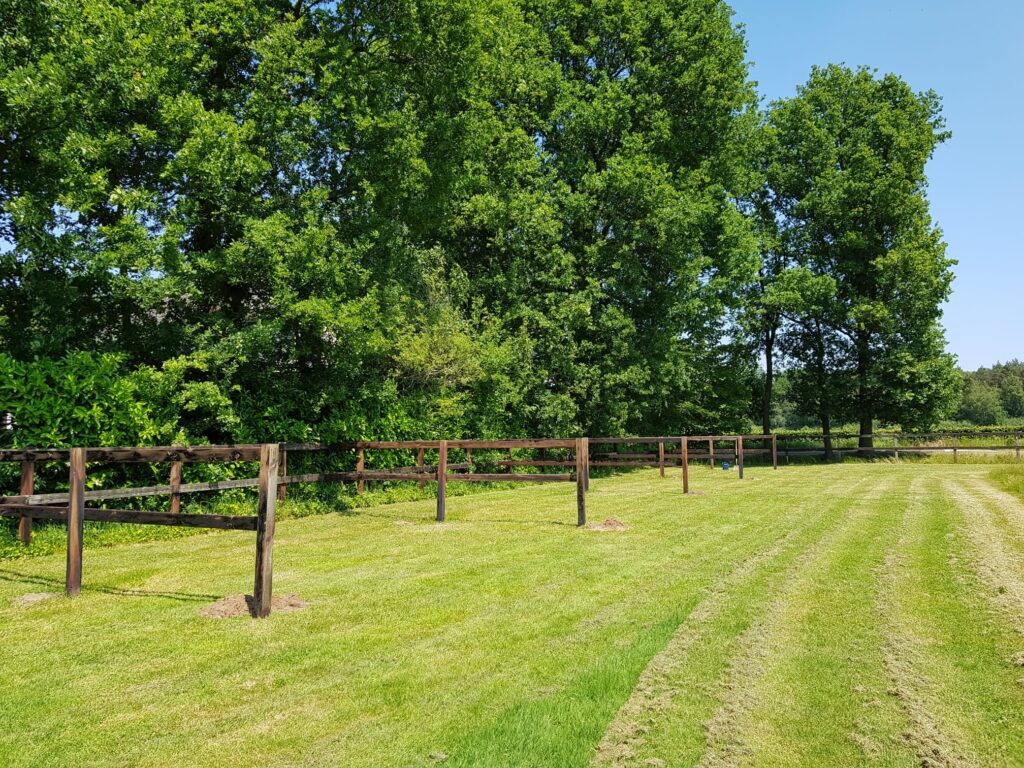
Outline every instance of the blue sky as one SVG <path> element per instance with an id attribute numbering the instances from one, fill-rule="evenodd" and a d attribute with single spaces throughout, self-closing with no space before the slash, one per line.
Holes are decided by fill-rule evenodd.
<path id="1" fill-rule="evenodd" d="M 745 25 L 753 76 L 766 100 L 793 95 L 796 85 L 805 81 L 812 65 L 832 63 L 863 64 L 902 76 L 917 90 L 933 89 L 941 95 L 952 140 L 939 147 L 929 167 L 931 211 L 944 232 L 951 257 L 959 261 L 951 299 L 944 316 L 950 348 L 966 370 L 1024 356 L 1024 332 L 1020 318 L 1024 302 L 1024 151 L 1024 0 L 892 0 L 886 3 L 879 0 L 728 0 L 736 12 L 735 20 Z"/>

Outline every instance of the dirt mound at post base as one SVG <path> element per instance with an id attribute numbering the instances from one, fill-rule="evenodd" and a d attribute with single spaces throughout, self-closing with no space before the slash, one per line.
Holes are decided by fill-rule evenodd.
<path id="1" fill-rule="evenodd" d="M 250 595 L 233 595 L 227 596 L 200 610 L 200 615 L 209 618 L 227 618 L 243 616 L 255 616 L 255 610 L 254 598 Z M 273 596 L 271 603 L 271 612 L 284 612 L 300 610 L 308 607 L 308 603 L 294 594 L 288 594 L 283 596 Z"/>
<path id="2" fill-rule="evenodd" d="M 623 523 L 615 518 L 607 518 L 604 522 L 587 526 L 587 530 L 616 532 L 628 530 L 628 527 Z"/>
<path id="3" fill-rule="evenodd" d="M 42 592 L 40 593 L 29 593 L 16 597 L 13 601 L 13 605 L 18 606 L 26 606 L 35 604 L 43 601 L 61 596 L 57 593 L 51 592 Z"/>

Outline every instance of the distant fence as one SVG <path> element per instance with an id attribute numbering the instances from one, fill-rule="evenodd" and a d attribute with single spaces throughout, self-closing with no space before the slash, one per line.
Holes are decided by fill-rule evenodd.
<path id="1" fill-rule="evenodd" d="M 269 444 L 181 447 L 36 449 L 0 450 L 0 461 L 21 463 L 19 495 L 0 497 L 0 516 L 19 517 L 19 536 L 24 544 L 30 543 L 34 519 L 64 520 L 67 524 L 66 594 L 73 596 L 81 592 L 82 576 L 83 527 L 85 521 L 179 526 L 256 532 L 254 614 L 262 618 L 270 613 L 272 590 L 272 567 L 276 506 L 290 484 L 353 482 L 361 494 L 369 481 L 437 482 L 436 520 L 445 522 L 448 482 L 576 483 L 577 526 L 586 525 L 586 494 L 589 488 L 591 467 L 628 468 L 657 467 L 664 478 L 667 466 L 681 467 L 683 492 L 689 494 L 689 462 L 707 460 L 713 467 L 717 457 L 735 460 L 741 480 L 746 456 L 769 455 L 773 466 L 778 467 L 777 441 L 773 435 L 654 437 L 492 440 L 366 441 L 335 444 Z M 169 464 L 169 484 L 153 486 L 86 490 L 87 464 Z M 256 515 L 182 514 L 181 495 L 240 488 L 258 488 Z M 258 477 L 187 483 L 182 483 L 183 465 L 213 462 L 259 462 Z M 289 475 L 288 457 L 305 454 L 347 457 L 354 469 Z M 65 463 L 69 466 L 68 491 L 36 494 L 36 465 L 42 463 Z M 156 496 L 169 497 L 169 510 L 164 512 L 94 507 L 86 503 Z M 385 469 L 366 469 L 367 453 L 395 451 L 416 455 L 416 464 Z M 503 472 L 476 472 L 477 465 L 505 468 Z"/>
<path id="2" fill-rule="evenodd" d="M 1024 431 L 1014 430 L 980 432 L 952 431 L 924 433 L 893 432 L 875 433 L 863 436 L 856 433 L 834 433 L 827 436 L 821 433 L 778 433 L 777 437 L 779 454 L 788 462 L 792 458 L 825 456 L 828 452 L 837 457 L 852 455 L 890 455 L 897 459 L 903 454 L 947 454 L 952 456 L 954 463 L 958 462 L 961 453 L 1014 454 L 1016 462 L 1021 460 L 1021 449 L 1024 442 Z M 858 446 L 863 438 L 871 438 L 872 447 L 865 448 Z M 826 436 L 832 445 L 831 450 L 826 449 Z"/>

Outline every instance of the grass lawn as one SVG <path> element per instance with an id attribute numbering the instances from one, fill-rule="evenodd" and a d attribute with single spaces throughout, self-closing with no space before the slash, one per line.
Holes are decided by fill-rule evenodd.
<path id="1" fill-rule="evenodd" d="M 589 510 L 593 522 L 616 516 L 629 530 L 606 532 L 576 529 L 574 485 L 535 486 L 449 499 L 447 524 L 433 523 L 433 502 L 419 501 L 279 522 L 275 550 L 275 594 L 298 594 L 310 607 L 264 620 L 204 618 L 199 610 L 223 596 L 251 591 L 254 535 L 235 531 L 85 550 L 83 596 L 24 603 L 24 594 L 62 590 L 64 559 L 58 554 L 0 562 L 0 766 L 658 766 L 1024 766 L 1024 511 L 1012 467 L 882 462 L 749 469 L 743 483 L 734 474 L 694 467 L 691 486 L 705 495 L 683 497 L 679 478 L 647 471 L 592 481 Z"/>

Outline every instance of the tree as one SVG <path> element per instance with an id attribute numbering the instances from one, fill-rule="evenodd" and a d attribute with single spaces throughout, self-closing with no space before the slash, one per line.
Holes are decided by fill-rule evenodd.
<path id="1" fill-rule="evenodd" d="M 998 425 L 1003 423 L 1007 415 L 1000 401 L 999 389 L 972 378 L 968 378 L 963 395 L 956 414 L 957 418 L 979 425 Z"/>
<path id="2" fill-rule="evenodd" d="M 998 363 L 989 368 L 983 367 L 973 372 L 965 373 L 963 394 L 957 409 L 956 417 L 980 425 L 1000 424 L 1006 417 L 1015 418 L 1024 417 L 1024 363 L 1016 360 L 1012 360 L 1006 363 Z"/>
<path id="3" fill-rule="evenodd" d="M 216 441 L 451 435 L 608 433 L 737 428 L 742 422 L 750 359 L 731 331 L 755 262 L 748 227 L 735 202 L 748 180 L 744 143 L 753 115 L 743 38 L 721 0 L 655 0 L 641 4 L 568 4 L 551 0 L 325 2 L 0 0 L 0 236 L 13 247 L 0 249 L 0 351 L 16 359 L 80 360 L 68 352 L 112 353 L 128 374 L 139 372 L 187 434 Z"/>
<path id="4" fill-rule="evenodd" d="M 745 208 L 758 239 L 758 248 L 760 257 L 757 277 L 750 283 L 742 314 L 743 327 L 763 357 L 765 367 L 762 386 L 758 390 L 755 398 L 758 402 L 763 434 L 770 434 L 772 430 L 773 401 L 776 377 L 776 358 L 779 352 L 780 333 L 785 319 L 787 307 L 782 298 L 786 292 L 777 290 L 778 283 L 793 265 L 793 257 L 770 190 L 762 176 Z M 763 165 L 766 158 L 763 128 L 756 134 L 758 142 L 758 158 Z"/>
<path id="5" fill-rule="evenodd" d="M 925 168 L 936 147 L 948 138 L 941 115 L 939 99 L 934 92 L 916 93 L 895 74 L 877 78 L 871 70 L 831 66 L 813 69 L 809 80 L 793 98 L 772 104 L 767 117 L 768 155 L 766 178 L 774 210 L 793 249 L 794 261 L 813 275 L 832 278 L 835 287 L 827 313 L 809 323 L 797 316 L 787 347 L 790 360 L 801 370 L 815 370 L 824 355 L 849 377 L 851 398 L 843 404 L 844 413 L 860 421 L 862 449 L 870 449 L 874 421 L 920 425 L 931 423 L 948 413 L 956 398 L 956 376 L 940 324 L 942 302 L 949 296 L 954 262 L 946 257 L 941 235 L 929 216 Z M 824 401 L 827 392 L 821 389 L 816 400 Z"/>

